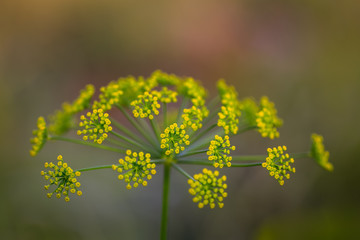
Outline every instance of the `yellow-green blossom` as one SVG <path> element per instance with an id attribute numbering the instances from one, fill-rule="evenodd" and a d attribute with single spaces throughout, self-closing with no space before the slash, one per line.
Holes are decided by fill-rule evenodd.
<path id="1" fill-rule="evenodd" d="M 240 111 L 236 111 L 235 108 L 234 108 L 230 106 L 222 106 L 221 108 L 221 112 L 218 113 L 219 118 L 218 121 L 217 125 L 221 127 L 223 127 L 225 134 L 229 134 L 230 132 L 234 134 L 235 134 L 238 132 L 239 116 Z"/>
<path id="2" fill-rule="evenodd" d="M 259 108 L 257 104 L 253 98 L 246 98 L 241 101 L 240 100 L 239 106 L 241 113 L 241 115 L 240 122 L 245 124 L 246 126 L 250 127 L 255 126 L 257 125 L 256 118 L 257 118 L 256 114 L 259 112 Z"/>
<path id="3" fill-rule="evenodd" d="M 163 86 L 174 86 L 180 83 L 180 78 L 177 76 L 173 74 L 168 74 L 159 70 L 155 70 L 151 75 L 148 80 L 149 82 L 153 82 L 152 86 L 153 85 L 159 84 Z"/>
<path id="4" fill-rule="evenodd" d="M 198 203 L 198 207 L 201 208 L 208 205 L 213 209 L 217 204 L 221 208 L 224 206 L 223 201 L 224 198 L 227 197 L 227 192 L 224 191 L 227 187 L 226 180 L 226 176 L 219 177 L 219 172 L 217 171 L 212 172 L 211 170 L 204 168 L 202 172 L 194 175 L 194 179 L 188 179 L 188 183 L 190 186 L 189 193 L 194 196 L 193 198 L 193 202 Z"/>
<path id="5" fill-rule="evenodd" d="M 177 102 L 177 95 L 178 93 L 172 90 L 167 88 L 168 87 L 164 87 L 160 90 L 162 91 L 152 91 L 151 94 L 158 97 L 159 101 L 163 103 L 173 103 Z"/>
<path id="6" fill-rule="evenodd" d="M 170 155 L 177 154 L 185 150 L 185 146 L 189 145 L 190 143 L 189 139 L 189 135 L 186 134 L 185 127 L 184 125 L 180 125 L 180 127 L 175 123 L 165 129 L 164 131 L 165 132 L 160 135 L 161 139 L 161 148 L 165 150 L 165 155 L 169 156 Z"/>
<path id="7" fill-rule="evenodd" d="M 90 106 L 90 101 L 95 91 L 94 86 L 88 83 L 85 88 L 81 90 L 78 99 L 74 100 L 72 104 L 66 103 L 68 102 L 63 103 L 61 110 L 57 110 L 54 114 L 49 116 L 49 131 L 51 134 L 60 135 L 65 133 L 75 126 L 73 116 L 82 111 Z"/>
<path id="8" fill-rule="evenodd" d="M 156 169 L 155 171 L 156 164 L 150 162 L 151 155 L 148 153 L 144 154 L 143 152 L 133 152 L 127 149 L 125 158 L 119 159 L 119 165 L 113 165 L 112 168 L 115 171 L 119 173 L 118 178 L 120 180 L 124 180 L 127 184 L 126 188 L 131 189 L 132 187 L 136 188 L 140 185 L 147 186 L 148 182 L 146 181 L 152 179 L 152 175 L 156 175 Z"/>
<path id="9" fill-rule="evenodd" d="M 34 136 L 30 141 L 32 144 L 32 148 L 30 151 L 30 155 L 32 156 L 36 156 L 37 154 L 42 148 L 46 142 L 48 138 L 48 133 L 45 120 L 43 117 L 39 117 L 37 121 L 37 129 L 32 132 L 33 136 Z"/>
<path id="10" fill-rule="evenodd" d="M 124 93 L 123 89 L 122 89 L 120 84 L 116 81 L 112 81 L 106 86 L 100 88 L 100 91 L 99 100 L 94 102 L 93 107 L 93 109 L 103 109 L 103 111 L 107 111 L 111 109 L 113 105 L 118 104 L 120 100 L 120 98 Z"/>
<path id="11" fill-rule="evenodd" d="M 188 126 L 190 127 L 194 130 L 192 131 L 196 131 L 202 127 L 202 122 L 204 119 L 204 118 L 208 116 L 208 111 L 206 107 L 204 106 L 201 108 L 194 106 L 190 107 L 192 108 L 187 108 L 183 110 L 182 119 L 183 119 L 183 123 L 187 128 Z"/>
<path id="12" fill-rule="evenodd" d="M 311 150 L 310 154 L 312 158 L 314 158 L 317 163 L 323 168 L 328 171 L 333 171 L 333 165 L 328 161 L 329 157 L 329 152 L 325 150 L 325 148 L 323 144 L 323 137 L 320 135 L 316 134 L 312 134 L 311 139 L 312 143 Z"/>
<path id="13" fill-rule="evenodd" d="M 190 77 L 187 77 L 177 85 L 178 92 L 182 95 L 191 99 L 193 105 L 198 106 L 203 106 L 205 103 L 206 91 L 201 84 L 197 81 Z"/>
<path id="14" fill-rule="evenodd" d="M 238 131 L 239 118 L 241 115 L 240 107 L 240 103 L 237 98 L 237 93 L 233 86 L 228 86 L 222 78 L 217 84 L 218 91 L 220 96 L 222 105 L 221 110 L 218 114 L 219 117 L 218 122 L 218 126 L 224 127 L 225 135 L 230 133 L 236 134 Z"/>
<path id="15" fill-rule="evenodd" d="M 282 121 L 277 115 L 277 111 L 275 107 L 275 104 L 268 99 L 268 98 L 264 96 L 264 97 L 261 98 L 260 103 L 260 110 L 256 115 L 256 124 L 259 132 L 261 133 L 262 137 L 268 137 L 272 139 L 279 137 L 279 133 L 277 130 L 278 127 L 282 126 Z"/>
<path id="16" fill-rule="evenodd" d="M 229 136 L 226 135 L 223 139 L 221 136 L 215 135 L 215 139 L 210 142 L 209 150 L 207 151 L 207 155 L 209 155 L 208 160 L 212 161 L 215 168 L 219 167 L 222 168 L 226 165 L 226 166 L 231 167 L 231 163 L 232 157 L 227 155 L 231 154 L 230 153 L 230 150 L 235 150 L 235 146 L 230 146 Z"/>
<path id="17" fill-rule="evenodd" d="M 57 158 L 58 162 L 55 164 L 51 162 L 50 163 L 46 162 L 44 166 L 50 169 L 49 171 L 41 171 L 41 175 L 44 176 L 45 180 L 49 181 L 49 184 L 44 186 L 45 189 L 48 190 L 54 186 L 56 187 L 54 191 L 48 193 L 47 195 L 50 199 L 55 193 L 56 198 L 61 198 L 63 195 L 66 202 L 70 201 L 69 193 L 76 194 L 80 196 L 82 195 L 82 191 L 78 190 L 81 185 L 78 181 L 76 177 L 78 177 L 82 174 L 78 171 L 74 172 L 72 168 L 67 165 L 69 164 L 63 162 L 63 158 L 60 154 Z"/>
<path id="18" fill-rule="evenodd" d="M 285 153 L 286 149 L 287 150 L 286 146 L 279 146 L 276 148 L 267 148 L 268 156 L 266 159 L 266 162 L 262 163 L 262 167 L 266 168 L 269 172 L 270 176 L 272 176 L 278 181 L 280 185 L 283 185 L 284 183 L 285 178 L 289 180 L 290 176 L 289 172 L 291 172 L 295 173 L 295 168 L 290 165 L 290 164 L 294 163 L 294 159 L 290 158 L 289 154 Z"/>
<path id="19" fill-rule="evenodd" d="M 104 113 L 102 109 L 97 109 L 99 110 L 94 109 L 92 112 L 88 112 L 85 117 L 83 114 L 80 118 L 83 121 L 79 123 L 80 128 L 81 127 L 85 129 L 81 130 L 78 130 L 76 134 L 81 135 L 83 134 L 83 140 L 91 140 L 99 144 L 100 144 L 108 137 L 108 133 L 112 131 L 112 127 L 110 126 L 111 122 L 109 119 L 109 115 L 108 113 Z"/>
<path id="20" fill-rule="evenodd" d="M 139 95 L 137 99 L 132 102 L 131 101 L 131 106 L 135 107 L 134 108 L 133 113 L 134 117 L 138 117 L 145 118 L 153 119 L 154 115 L 158 115 L 159 111 L 160 105 L 158 101 L 158 97 L 153 95 L 146 91 L 143 95 Z"/>

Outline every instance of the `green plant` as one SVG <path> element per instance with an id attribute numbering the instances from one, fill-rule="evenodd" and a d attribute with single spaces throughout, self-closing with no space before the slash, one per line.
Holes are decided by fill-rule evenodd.
<path id="1" fill-rule="evenodd" d="M 148 78 L 121 78 L 101 88 L 98 99 L 90 103 L 94 92 L 94 87 L 89 85 L 81 91 L 80 95 L 73 103 L 64 103 L 62 108 L 49 117 L 48 125 L 43 117 L 38 117 L 37 128 L 33 133 L 31 156 L 35 156 L 47 141 L 65 141 L 89 146 L 119 153 L 121 158 L 115 164 L 90 167 L 74 170 L 59 155 L 57 163 L 45 163 L 46 171 L 40 172 L 49 183 L 44 188 L 50 192 L 46 195 L 50 198 L 54 195 L 58 198 L 64 197 L 65 201 L 70 201 L 70 194 L 82 195 L 81 184 L 77 181 L 83 172 L 101 169 L 112 169 L 120 181 L 124 181 L 127 189 L 146 187 L 156 173 L 158 165 L 164 164 L 163 201 L 161 228 L 161 239 L 166 239 L 168 201 L 170 170 L 174 169 L 184 175 L 189 185 L 189 193 L 198 207 L 222 208 L 227 194 L 227 177 L 220 174 L 219 169 L 230 167 L 264 167 L 282 186 L 291 173 L 295 173 L 295 169 L 292 165 L 296 158 L 312 158 L 325 169 L 330 171 L 334 168 L 328 161 L 329 153 L 324 149 L 322 136 L 316 134 L 312 134 L 312 147 L 307 153 L 288 154 L 286 146 L 267 148 L 267 156 L 235 156 L 230 153 L 236 149 L 230 142 L 230 137 L 251 130 L 258 131 L 262 137 L 273 139 L 279 137 L 278 129 L 282 124 L 274 104 L 266 97 L 262 97 L 258 103 L 250 97 L 240 100 L 234 87 L 227 85 L 224 80 L 220 80 L 217 85 L 219 95 L 207 104 L 205 103 L 207 93 L 200 83 L 189 77 L 181 77 L 156 71 Z M 202 172 L 191 176 L 180 166 L 184 164 L 201 165 L 215 168 L 215 170 L 204 168 Z M 131 123 L 136 133 L 127 129 L 118 121 L 110 116 L 116 109 L 120 111 L 125 119 Z M 63 137 L 65 133 L 78 127 L 77 133 L 82 139 Z M 76 115 L 85 110 L 89 111 L 80 117 L 80 121 L 76 122 Z"/>

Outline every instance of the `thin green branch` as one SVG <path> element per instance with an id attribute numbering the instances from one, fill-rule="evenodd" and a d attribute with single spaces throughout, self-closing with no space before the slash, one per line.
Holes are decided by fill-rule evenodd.
<path id="1" fill-rule="evenodd" d="M 182 152 L 181 153 L 177 155 L 177 157 L 181 157 L 179 158 L 190 156 L 199 154 L 206 153 L 210 150 L 208 149 L 204 149 L 202 150 L 201 150 L 189 152 L 186 153 Z"/>
<path id="2" fill-rule="evenodd" d="M 192 144 L 199 140 L 202 137 L 208 133 L 218 125 L 216 123 L 212 125 L 205 129 L 201 129 L 201 132 L 193 139 L 191 141 Z"/>
<path id="3" fill-rule="evenodd" d="M 131 138 L 135 141 L 139 142 L 143 142 L 142 141 L 139 137 L 139 136 L 136 135 L 125 127 L 120 123 L 114 119 L 112 118 L 111 117 L 111 121 L 113 125 L 125 134 Z"/>
<path id="4" fill-rule="evenodd" d="M 117 148 L 110 147 L 108 146 L 95 143 L 87 142 L 83 140 L 80 140 L 68 138 L 60 136 L 51 136 L 50 135 L 49 140 L 57 140 L 62 141 L 79 144 L 87 146 L 89 146 L 102 149 L 105 150 L 121 153 L 125 153 L 125 151 L 121 149 Z"/>
<path id="5" fill-rule="evenodd" d="M 100 165 L 102 166 L 97 166 L 86 168 L 84 168 L 76 170 L 77 171 L 82 172 L 96 170 L 103 169 L 107 169 L 112 168 L 113 165 Z"/>
<path id="6" fill-rule="evenodd" d="M 180 120 L 184 109 L 189 102 L 190 99 L 188 97 L 184 97 L 181 102 L 181 105 L 180 105 L 177 117 L 176 122 L 179 126 L 180 123 Z"/>
<path id="7" fill-rule="evenodd" d="M 154 146 L 153 140 L 149 137 L 148 133 L 146 133 L 143 129 L 139 124 L 139 123 L 135 121 L 135 119 L 131 117 L 125 109 L 120 106 L 117 106 L 119 109 L 127 119 L 139 132 L 140 133 L 144 136 L 149 143 L 155 147 L 157 146 L 155 144 Z"/>
<path id="8" fill-rule="evenodd" d="M 171 165 L 179 172 L 186 177 L 186 178 L 191 179 L 194 181 L 196 180 L 191 176 L 184 170 L 179 166 L 176 164 Z"/>
<path id="9" fill-rule="evenodd" d="M 160 132 L 159 127 L 157 123 L 157 122 L 154 121 L 154 119 L 150 119 L 150 122 L 153 130 L 158 141 L 158 145 L 161 145 L 159 144 L 160 142 Z"/>
<path id="10" fill-rule="evenodd" d="M 139 147 L 137 148 L 143 149 L 153 154 L 154 152 L 152 151 L 156 149 L 154 149 L 150 148 L 145 145 L 142 145 L 122 135 L 113 131 L 109 132 L 112 133 L 112 134 L 126 142 L 127 142 L 133 145 Z"/>
<path id="11" fill-rule="evenodd" d="M 180 164 L 200 165 L 214 166 L 213 165 L 213 163 L 209 161 L 195 160 L 178 160 L 177 163 Z M 253 163 L 235 164 L 231 164 L 231 167 L 246 167 L 261 166 L 262 162 L 258 162 L 260 163 Z"/>
<path id="12" fill-rule="evenodd" d="M 163 188 L 162 207 L 161 227 L 160 234 L 160 238 L 161 240 L 165 240 L 167 237 L 167 230 L 168 208 L 169 196 L 170 176 L 171 165 L 169 164 L 165 164 L 164 167 L 164 173 Z"/>

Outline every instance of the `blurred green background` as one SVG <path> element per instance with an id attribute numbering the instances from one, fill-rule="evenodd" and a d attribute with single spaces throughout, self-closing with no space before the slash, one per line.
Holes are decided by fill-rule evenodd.
<path id="1" fill-rule="evenodd" d="M 360 133 L 359 129 L 360 77 L 360 3 L 353 0 L 336 1 L 234 0 L 117 1 L 77 0 L 16 0 L 0 2 L 0 129 L 1 133 L 0 166 L 0 239 L 159 239 L 161 196 L 161 170 L 147 189 L 128 192 L 110 170 L 90 172 L 82 177 L 83 195 L 66 204 L 63 200 L 48 200 L 43 189 L 44 182 L 40 174 L 44 161 L 53 161 L 60 152 L 74 168 L 115 162 L 118 155 L 63 143 L 49 143 L 35 159 L 28 155 L 30 137 L 38 116 L 51 114 L 65 101 L 72 101 L 87 82 L 100 86 L 120 77 L 131 74 L 147 76 L 156 69 L 180 75 L 192 76 L 202 81 L 212 95 L 216 94 L 215 81 L 224 77 L 228 83 L 235 85 L 241 97 L 266 95 L 274 101 L 285 124 L 280 130 L 281 137 L 273 141 L 262 139 L 255 133 L 246 133 L 233 142 L 242 153 L 263 154 L 268 146 L 285 144 L 294 152 L 308 150 L 310 133 L 316 132 L 323 135 L 335 169 L 333 173 L 325 172 L 310 160 L 296 161 L 297 172 L 282 188 L 260 168 L 223 170 L 229 175 L 229 196 L 225 201 L 225 209 L 217 210 L 199 209 L 192 203 L 184 178 L 174 171 L 172 177 L 169 216 L 169 239 L 354 239 L 360 235 L 360 198 L 359 177 Z M 195 170 L 187 169 L 192 175 Z"/>

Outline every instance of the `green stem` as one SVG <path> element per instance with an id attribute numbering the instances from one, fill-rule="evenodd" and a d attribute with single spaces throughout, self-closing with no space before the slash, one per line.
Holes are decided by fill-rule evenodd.
<path id="1" fill-rule="evenodd" d="M 249 127 L 245 127 L 238 130 L 237 134 L 243 133 L 249 131 L 250 130 L 257 129 L 257 127 L 255 126 L 247 126 Z"/>
<path id="2" fill-rule="evenodd" d="M 153 154 L 153 151 L 154 149 L 149 148 L 144 145 L 142 145 L 124 136 L 113 131 L 109 132 L 111 133 L 117 137 L 135 146 L 136 146 L 141 149 L 144 149 Z"/>
<path id="3" fill-rule="evenodd" d="M 185 97 L 182 100 L 181 105 L 180 105 L 176 121 L 176 122 L 179 126 L 180 123 L 179 123 L 184 109 L 188 103 L 189 102 L 189 98 Z"/>
<path id="4" fill-rule="evenodd" d="M 192 144 L 199 140 L 200 138 L 209 132 L 217 126 L 217 124 L 214 124 L 210 126 L 206 129 L 202 130 L 202 132 L 200 133 L 193 139 L 191 141 Z"/>
<path id="5" fill-rule="evenodd" d="M 107 169 L 112 168 L 113 165 L 119 166 L 119 164 L 114 164 L 110 165 L 103 165 L 91 167 L 79 169 L 75 171 L 77 171 L 82 172 L 96 170 L 103 169 Z M 155 163 L 159 164 L 164 163 L 164 160 L 162 159 L 154 159 L 156 160 L 151 160 L 150 163 Z"/>
<path id="6" fill-rule="evenodd" d="M 127 135 L 135 141 L 139 142 L 138 143 L 143 141 L 140 138 L 132 132 L 130 131 L 125 127 L 115 120 L 116 119 L 111 118 L 112 125 L 113 123 L 114 125 L 114 126 Z"/>
<path id="7" fill-rule="evenodd" d="M 196 180 L 192 177 L 179 166 L 176 164 L 171 165 L 179 172 L 183 175 L 189 179 L 192 179 L 194 181 Z"/>
<path id="8" fill-rule="evenodd" d="M 139 124 L 139 123 L 134 120 L 135 119 L 131 117 L 125 109 L 119 106 L 118 107 L 120 110 L 131 124 L 146 138 L 149 143 L 155 147 L 157 147 L 154 143 L 152 139 L 148 137 L 150 136 L 145 132 L 144 131 Z"/>
<path id="9" fill-rule="evenodd" d="M 164 166 L 164 176 L 163 189 L 162 208 L 161 228 L 160 237 L 161 240 L 165 240 L 167 237 L 167 229 L 168 209 L 169 194 L 170 172 L 171 166 L 169 163 L 165 163 Z"/>
<path id="10" fill-rule="evenodd" d="M 76 171 L 83 172 L 88 171 L 101 169 L 105 169 L 112 168 L 113 165 L 100 165 L 102 166 L 97 166 L 86 168 L 84 168 L 76 170 Z"/>
<path id="11" fill-rule="evenodd" d="M 50 139 L 48 140 L 56 140 L 69 142 L 79 144 L 93 147 L 98 148 L 105 150 L 107 150 L 120 153 L 125 153 L 125 151 L 121 149 L 117 148 L 110 147 L 105 145 L 101 145 L 96 143 L 87 142 L 82 140 L 73 139 L 60 136 L 52 136 L 48 138 Z"/>
<path id="12" fill-rule="evenodd" d="M 182 152 L 176 156 L 181 157 L 183 157 L 190 156 L 198 154 L 206 153 L 210 150 L 208 149 L 205 149 L 201 150 L 190 152 L 183 154 L 182 153 L 184 152 Z"/>
<path id="13" fill-rule="evenodd" d="M 198 165 L 202 165 L 213 166 L 213 163 L 209 161 L 195 160 L 178 160 L 177 163 L 180 164 L 185 164 Z M 262 162 L 258 162 L 260 163 L 254 163 L 236 164 L 232 164 L 231 167 L 246 167 L 261 166 Z"/>
<path id="14" fill-rule="evenodd" d="M 239 155 L 241 156 L 232 156 L 232 161 L 261 161 L 262 159 L 264 162 L 267 156 L 263 155 L 241 155 L 243 156 Z"/>
<path id="15" fill-rule="evenodd" d="M 150 119 L 150 122 L 153 130 L 155 134 L 158 141 L 159 144 L 160 142 L 160 135 L 159 126 L 155 123 L 154 119 Z"/>

